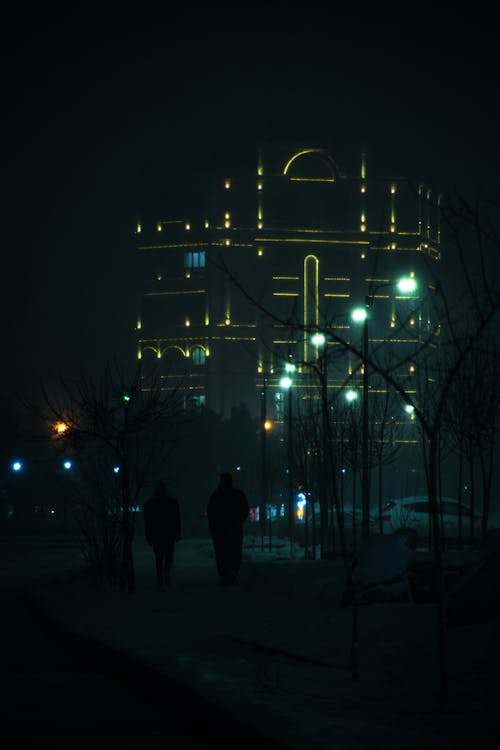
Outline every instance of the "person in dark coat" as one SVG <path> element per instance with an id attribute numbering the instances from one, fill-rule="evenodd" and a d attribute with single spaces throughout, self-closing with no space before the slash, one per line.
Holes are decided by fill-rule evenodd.
<path id="1" fill-rule="evenodd" d="M 161 587 L 164 582 L 168 585 L 170 571 L 173 563 L 175 543 L 181 539 L 181 523 L 179 505 L 177 500 L 169 495 L 163 482 L 159 481 L 156 486 L 154 495 L 144 504 L 144 525 L 146 541 L 153 548 L 156 564 L 157 586 Z"/>
<path id="2" fill-rule="evenodd" d="M 218 486 L 211 495 L 207 507 L 207 516 L 209 528 L 212 537 L 219 579 L 218 585 L 223 586 L 230 585 L 237 582 L 237 577 L 240 567 L 242 555 L 243 533 L 243 526 L 249 514 L 249 506 L 243 491 L 233 486 L 232 476 L 225 472 L 220 475 L 220 481 Z"/>

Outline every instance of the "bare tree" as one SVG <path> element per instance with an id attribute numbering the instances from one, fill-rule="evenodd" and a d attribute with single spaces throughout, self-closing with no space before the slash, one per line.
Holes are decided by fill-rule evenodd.
<path id="1" fill-rule="evenodd" d="M 120 556 L 117 575 L 120 590 L 133 592 L 136 586 L 133 556 L 134 512 L 138 508 L 140 494 L 148 480 L 157 473 L 168 471 L 168 457 L 181 411 L 180 382 L 173 390 L 163 391 L 160 380 L 151 374 L 144 376 L 140 366 L 131 374 L 114 362 L 106 365 L 101 377 L 94 379 L 82 374 L 74 383 L 61 379 L 57 393 L 50 393 L 41 385 L 41 404 L 28 405 L 42 421 L 47 439 L 55 440 L 62 450 L 71 450 L 79 473 L 78 491 L 80 502 L 77 520 L 90 559 L 100 565 L 100 574 L 111 580 L 115 579 L 114 560 L 118 551 Z"/>
<path id="2" fill-rule="evenodd" d="M 427 331 L 396 361 L 391 347 L 392 335 L 370 352 L 366 345 L 356 345 L 323 319 L 323 326 L 291 317 L 283 321 L 259 299 L 251 294 L 223 261 L 218 265 L 231 282 L 270 322 L 307 334 L 323 333 L 327 340 L 358 361 L 364 372 L 379 376 L 413 413 L 421 431 L 428 493 L 431 513 L 431 536 L 438 583 L 437 626 L 440 685 L 440 706 L 446 706 L 448 698 L 446 636 L 446 605 L 444 585 L 443 556 L 439 512 L 440 472 L 440 442 L 445 412 L 453 385 L 460 376 L 475 350 L 487 336 L 494 336 L 494 324 L 500 308 L 500 291 L 494 270 L 500 256 L 500 240 L 489 221 L 482 220 L 481 211 L 460 200 L 454 204 L 451 200 L 439 207 L 455 247 L 457 267 L 460 271 L 459 294 L 451 294 L 447 278 L 431 283 L 432 296 L 427 296 L 422 304 L 433 309 L 427 317 Z M 399 377 L 399 371 L 410 363 L 414 366 L 420 385 L 418 392 L 406 380 Z M 415 314 L 413 310 L 409 315 L 398 320 L 395 331 L 408 333 Z M 331 447 L 330 420 L 325 420 L 326 441 Z M 391 356 L 383 356 L 388 348 Z"/>
<path id="3" fill-rule="evenodd" d="M 478 515 L 476 501 L 478 499 L 476 489 L 480 483 L 481 511 L 481 527 L 480 532 L 483 540 L 487 532 L 491 499 L 495 452 L 497 447 L 500 427 L 500 391 L 498 383 L 499 369 L 499 350 L 495 342 L 476 349 L 460 376 L 453 385 L 445 417 L 445 427 L 458 462 L 458 482 L 457 491 L 459 502 L 458 529 L 458 547 L 462 548 L 463 538 L 463 506 L 464 478 L 468 469 L 468 485 L 470 501 L 469 510 L 469 543 L 472 548 L 476 542 L 475 534 L 476 530 L 474 520 Z M 481 481 L 475 482 L 477 468 Z"/>

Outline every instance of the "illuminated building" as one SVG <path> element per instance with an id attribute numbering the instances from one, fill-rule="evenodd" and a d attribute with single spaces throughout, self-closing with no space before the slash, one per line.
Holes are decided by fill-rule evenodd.
<path id="1" fill-rule="evenodd" d="M 373 348 L 390 339 L 393 346 L 410 347 L 429 331 L 430 323 L 423 306 L 418 304 L 433 278 L 428 269 L 440 261 L 438 203 L 427 186 L 415 186 L 407 179 L 370 175 L 364 154 L 352 174 L 344 174 L 325 148 L 305 148 L 286 153 L 258 153 L 254 173 L 218 175 L 206 189 L 205 213 L 180 217 L 157 218 L 150 225 L 139 219 L 136 230 L 137 246 L 145 273 L 137 330 L 137 357 L 161 365 L 163 388 L 173 388 L 183 375 L 187 403 L 202 404 L 226 416 L 233 405 L 245 403 L 256 417 L 261 411 L 261 395 L 265 381 L 269 416 L 279 421 L 283 418 L 284 399 L 280 381 L 286 361 L 296 363 L 295 393 L 305 397 L 314 387 L 309 364 L 318 363 L 323 354 L 309 340 L 315 328 L 356 343 L 361 333 L 349 316 L 354 306 L 365 303 L 369 294 L 372 311 L 369 346 Z M 341 389 L 361 384 L 359 358 L 344 352 L 342 357 L 335 357 L 335 342 L 328 340 L 327 396 Z M 418 291 L 409 295 L 400 294 L 394 282 L 403 275 L 418 279 Z M 401 378 L 412 374 L 411 364 Z M 404 334 L 398 323 L 405 317 Z M 307 335 L 299 326 L 306 324 Z"/>

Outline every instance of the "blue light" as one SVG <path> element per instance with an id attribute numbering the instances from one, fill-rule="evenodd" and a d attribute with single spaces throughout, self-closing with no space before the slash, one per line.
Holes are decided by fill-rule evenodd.
<path id="1" fill-rule="evenodd" d="M 19 472 L 22 470 L 23 466 L 22 462 L 18 460 L 12 462 L 11 467 L 14 472 Z"/>
<path id="2" fill-rule="evenodd" d="M 119 473 L 120 469 L 120 467 L 119 466 L 115 466 L 113 467 L 113 471 L 115 474 Z"/>
<path id="3" fill-rule="evenodd" d="M 344 475 L 346 473 L 346 469 L 344 466 L 341 470 L 341 471 Z"/>
<path id="4" fill-rule="evenodd" d="M 65 470 L 70 470 L 72 467 L 72 462 L 69 460 L 67 460 L 63 462 L 63 466 Z"/>

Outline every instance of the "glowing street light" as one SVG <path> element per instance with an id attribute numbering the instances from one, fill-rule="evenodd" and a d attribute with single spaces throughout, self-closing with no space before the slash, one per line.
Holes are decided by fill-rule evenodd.
<path id="1" fill-rule="evenodd" d="M 311 337 L 311 341 L 314 346 L 318 347 L 323 346 L 326 342 L 326 338 L 324 334 L 322 333 L 316 333 Z"/>
<path id="2" fill-rule="evenodd" d="M 57 436 L 60 436 L 67 432 L 69 428 L 69 424 L 63 421 L 58 421 L 53 424 L 53 429 Z"/>
<path id="3" fill-rule="evenodd" d="M 410 294 L 416 291 L 418 285 L 416 279 L 412 276 L 407 277 L 403 277 L 399 279 L 396 285 L 399 291 L 404 294 Z"/>
<path id="4" fill-rule="evenodd" d="M 358 398 L 358 392 L 352 389 L 350 389 L 345 393 L 345 397 L 348 402 L 353 402 L 357 400 Z"/>
<path id="5" fill-rule="evenodd" d="M 366 307 L 359 307 L 354 309 L 351 313 L 351 318 L 354 322 L 358 323 L 362 323 L 368 318 L 368 313 Z"/>
<path id="6" fill-rule="evenodd" d="M 67 471 L 71 470 L 73 465 L 71 461 L 69 460 L 65 460 L 63 463 L 63 468 Z"/>
<path id="7" fill-rule="evenodd" d="M 11 468 L 15 473 L 19 473 L 23 469 L 23 465 L 22 461 L 18 460 L 14 460 L 11 464 Z"/>
<path id="8" fill-rule="evenodd" d="M 288 376 L 283 376 L 280 380 L 280 386 L 285 389 L 290 389 L 293 383 L 292 379 Z"/>

